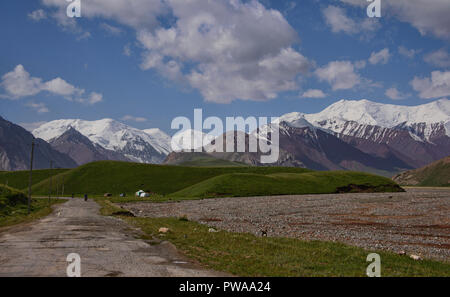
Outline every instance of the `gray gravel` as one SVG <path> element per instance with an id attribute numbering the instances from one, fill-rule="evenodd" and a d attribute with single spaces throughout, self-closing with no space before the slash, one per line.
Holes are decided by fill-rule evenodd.
<path id="1" fill-rule="evenodd" d="M 408 193 L 344 194 L 232 198 L 210 199 L 172 203 L 131 203 L 122 205 L 136 215 L 146 217 L 177 217 L 186 216 L 190 219 L 216 228 L 230 231 L 252 233 L 260 236 L 263 231 L 267 231 L 267 236 L 298 238 L 308 240 L 321 240 L 342 242 L 368 249 L 381 249 L 419 255 L 425 258 L 450 261 L 450 189 L 408 189 Z"/>
<path id="2" fill-rule="evenodd" d="M 137 238 L 141 234 L 139 230 L 133 229 L 124 222 L 118 219 L 99 215 L 99 206 L 93 201 L 85 202 L 80 199 L 75 199 L 57 206 L 53 214 L 37 222 L 14 227 L 0 233 L 0 277 L 9 276 L 66 276 L 67 265 L 66 258 L 69 253 L 78 253 L 81 258 L 81 276 L 156 276 L 160 277 L 169 276 L 183 277 L 210 276 L 223 276 L 224 274 L 203 269 L 188 260 L 177 252 L 173 245 L 167 242 L 155 245 L 151 245 Z"/>

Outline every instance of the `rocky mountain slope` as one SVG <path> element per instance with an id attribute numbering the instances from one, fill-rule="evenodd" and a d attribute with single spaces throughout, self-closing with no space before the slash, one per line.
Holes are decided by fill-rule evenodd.
<path id="1" fill-rule="evenodd" d="M 114 151 L 105 149 L 97 144 L 92 143 L 89 139 L 73 128 L 71 128 L 58 137 L 53 139 L 49 142 L 52 147 L 58 151 L 71 157 L 78 165 L 82 165 L 91 162 L 104 160 L 131 161 L 121 154 Z"/>
<path id="2" fill-rule="evenodd" d="M 78 166 L 75 161 L 65 154 L 59 152 L 51 147 L 48 143 L 41 139 L 35 139 L 34 136 L 23 128 L 0 117 L 0 170 L 24 170 L 29 169 L 30 163 L 30 154 L 32 141 L 35 140 L 34 163 L 34 168 L 39 169 L 49 168 L 51 159 L 52 160 L 55 168 L 70 168 Z"/>
<path id="3" fill-rule="evenodd" d="M 94 144 L 106 150 L 113 151 L 120 156 L 119 160 L 125 159 L 136 162 L 145 163 L 161 163 L 170 152 L 170 142 L 167 140 L 171 138 L 159 130 L 149 130 L 146 132 L 126 125 L 111 119 L 105 119 L 97 121 L 87 121 L 75 119 L 77 120 L 59 120 L 50 122 L 45 124 L 33 131 L 35 136 L 50 142 L 59 137 L 69 130 L 74 129 L 87 138 Z"/>

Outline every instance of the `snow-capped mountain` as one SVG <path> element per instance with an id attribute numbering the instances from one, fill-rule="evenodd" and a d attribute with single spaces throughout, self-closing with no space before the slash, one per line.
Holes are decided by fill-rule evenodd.
<path id="1" fill-rule="evenodd" d="M 305 114 L 296 112 L 284 115 L 275 123 L 283 122 L 292 127 L 315 127 L 309 130 L 319 129 L 337 137 L 365 153 L 378 157 L 386 158 L 398 164 L 406 164 L 414 168 L 422 166 L 449 155 L 450 149 L 450 100 L 442 99 L 437 101 L 422 105 L 412 107 L 377 103 L 366 100 L 354 101 L 344 100 L 338 101 L 321 112 L 314 114 Z"/>
<path id="2" fill-rule="evenodd" d="M 192 129 L 188 129 L 177 133 L 172 137 L 172 142 L 174 151 L 182 151 L 198 149 L 211 143 L 215 138 L 214 136 L 198 131 Z"/>
<path id="3" fill-rule="evenodd" d="M 29 169 L 31 144 L 33 139 L 35 143 L 34 158 L 34 169 L 43 169 L 48 168 L 50 164 L 50 160 L 52 160 L 54 168 L 70 168 L 78 166 L 75 161 L 67 155 L 56 150 L 48 143 L 41 139 L 35 139 L 32 134 L 23 128 L 15 124 L 4 119 L 0 115 L 0 170 L 25 170 Z"/>
<path id="4" fill-rule="evenodd" d="M 154 130 L 147 130 L 147 132 L 134 128 L 111 119 L 106 119 L 95 121 L 87 121 L 76 119 L 58 120 L 47 123 L 41 126 L 33 131 L 34 136 L 50 142 L 52 140 L 60 136 L 70 129 L 74 129 L 86 137 L 95 144 L 107 149 L 121 154 L 131 160 L 144 163 L 161 163 L 170 152 L 170 142 L 168 142 L 169 136 L 160 131 Z"/>
<path id="5" fill-rule="evenodd" d="M 361 138 L 375 137 L 375 139 L 379 138 L 388 131 L 385 129 L 375 129 L 375 127 L 387 128 L 401 130 L 406 130 L 410 133 L 412 137 L 418 140 L 429 141 L 443 130 L 445 131 L 445 135 L 450 136 L 450 100 L 446 99 L 442 99 L 427 104 L 416 106 L 403 106 L 377 103 L 366 100 L 355 101 L 347 100 L 342 100 L 331 105 L 320 113 L 303 115 L 305 119 L 315 126 L 332 131 L 336 133 Z M 368 131 L 366 127 L 372 127 Z M 376 131 L 377 135 L 373 135 Z"/>
<path id="6" fill-rule="evenodd" d="M 417 168 L 450 155 L 450 100 L 442 99 L 437 101 L 418 106 L 404 106 L 377 103 L 366 100 L 355 101 L 345 100 L 338 101 L 319 113 L 311 114 L 296 112 L 283 115 L 277 121 L 262 127 L 245 138 L 258 136 L 270 140 L 269 131 L 275 128 L 280 128 L 280 154 L 282 159 L 277 166 L 305 166 L 318 170 L 340 169 L 361 170 L 389 175 L 405 169 Z M 171 137 L 158 129 L 139 130 L 111 119 L 105 119 L 97 121 L 85 121 L 84 120 L 60 120 L 47 123 L 32 132 L 35 136 L 43 139 L 78 161 L 102 159 L 127 160 L 146 163 L 161 163 L 172 150 L 172 143 L 180 150 L 196 149 L 207 146 L 219 138 L 199 131 L 190 130 L 182 131 Z M 224 153 L 212 154 L 215 157 L 257 165 L 258 154 L 246 153 Z M 79 155 L 80 149 L 89 153 Z M 78 146 L 77 155 L 72 152 Z"/>

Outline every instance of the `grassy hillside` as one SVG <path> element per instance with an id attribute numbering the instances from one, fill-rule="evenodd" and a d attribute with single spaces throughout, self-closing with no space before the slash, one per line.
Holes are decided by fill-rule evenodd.
<path id="1" fill-rule="evenodd" d="M 191 153 L 173 153 L 169 155 L 165 162 L 166 165 L 175 165 L 193 167 L 248 167 L 248 165 L 242 163 L 234 162 L 222 159 L 216 158 L 206 153 L 195 152 Z"/>
<path id="2" fill-rule="evenodd" d="M 103 161 L 88 164 L 62 173 L 55 177 L 64 181 L 65 194 L 81 195 L 85 193 L 92 195 L 102 195 L 107 192 L 116 195 L 124 192 L 130 197 L 139 189 L 176 198 L 190 198 L 236 196 L 279 195 L 288 194 L 327 193 L 358 191 L 397 191 L 402 190 L 394 182 L 386 178 L 365 173 L 347 172 L 314 172 L 310 170 L 299 168 L 267 167 L 200 167 L 166 166 L 119 162 Z M 33 195 L 47 195 L 49 187 L 49 180 L 45 180 L 33 186 Z"/>
<path id="3" fill-rule="evenodd" d="M 23 192 L 5 185 L 0 184 L 0 227 L 3 227 L 33 220 L 49 214 L 52 212 L 51 205 L 63 202 L 62 200 L 58 200 L 52 199 L 50 202 L 46 199 L 33 199 L 31 205 L 31 213 L 28 215 L 28 205 L 27 196 Z"/>
<path id="4" fill-rule="evenodd" d="M 0 174 L 0 184 L 4 184 L 14 188 L 24 190 L 28 187 L 29 177 L 29 171 L 2 171 Z M 52 176 L 68 171 L 70 169 L 47 169 L 45 170 L 33 170 L 33 178 L 32 182 L 35 184 L 47 179 Z"/>
<path id="5" fill-rule="evenodd" d="M 279 173 L 263 175 L 259 174 L 237 173 L 227 174 L 211 178 L 170 195 L 172 197 L 197 198 L 222 197 L 238 197 L 272 195 L 307 194 L 320 194 L 357 191 L 360 192 L 394 192 L 401 191 L 400 187 L 392 181 L 386 178 L 365 173 L 351 172 L 310 172 L 306 173 Z"/>
<path id="6" fill-rule="evenodd" d="M 236 173 L 244 173 L 265 175 L 283 172 L 286 173 L 299 173 L 310 172 L 310 170 L 299 168 L 257 167 L 207 167 L 203 168 L 199 167 L 169 166 L 154 165 L 122 162 L 103 161 L 88 164 L 68 171 L 57 176 L 64 178 L 65 193 L 70 194 L 70 193 L 81 194 L 87 193 L 91 195 L 102 195 L 107 192 L 114 194 L 125 193 L 132 195 L 139 189 L 163 195 L 173 193 L 213 177 L 225 174 Z M 33 193 L 37 195 L 47 195 L 50 181 L 46 180 L 33 186 Z"/>
<path id="7" fill-rule="evenodd" d="M 414 170 L 404 172 L 394 177 L 393 180 L 403 185 L 419 186 L 436 187 L 450 187 L 450 156 L 422 168 Z"/>

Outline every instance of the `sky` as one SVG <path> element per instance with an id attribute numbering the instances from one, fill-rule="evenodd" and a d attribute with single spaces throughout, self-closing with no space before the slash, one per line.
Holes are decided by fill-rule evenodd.
<path id="1" fill-rule="evenodd" d="M 342 99 L 355 100 L 366 99 L 377 102 L 404 105 L 419 105 L 450 96 L 450 0 L 381 0 L 381 18 L 368 18 L 367 7 L 370 3 L 365 0 L 302 0 L 292 1 L 270 0 L 80 0 L 81 18 L 67 17 L 67 6 L 73 4 L 65 0 L 2 0 L 0 6 L 0 116 L 30 129 L 46 122 L 59 119 L 74 119 L 95 120 L 111 118 L 140 129 L 159 128 L 171 135 L 177 132 L 170 129 L 172 119 L 181 115 L 192 119 L 195 108 L 202 108 L 204 117 L 251 116 L 279 116 L 291 112 L 315 113 Z"/>

